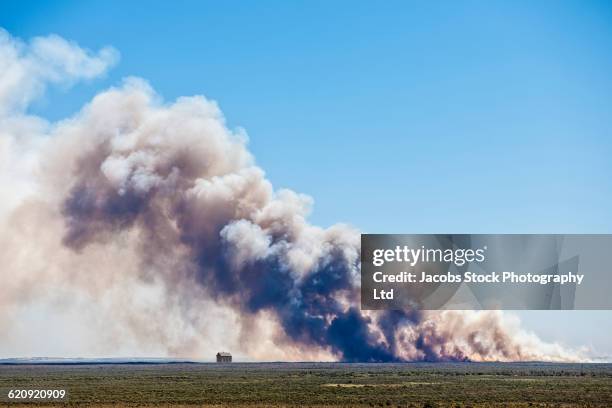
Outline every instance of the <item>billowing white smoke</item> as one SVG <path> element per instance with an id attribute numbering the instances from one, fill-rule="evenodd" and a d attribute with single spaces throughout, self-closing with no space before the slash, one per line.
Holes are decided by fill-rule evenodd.
<path id="1" fill-rule="evenodd" d="M 0 113 L 4 116 L 10 113 L 22 112 L 32 100 L 43 93 L 48 83 L 69 84 L 77 80 L 94 78 L 102 74 L 118 60 L 118 53 L 112 48 L 104 48 L 96 55 L 86 52 L 75 44 L 68 42 L 62 38 L 54 35 L 34 38 L 29 44 L 25 44 L 13 38 L 5 31 L 0 28 L 0 96 Z"/>
<path id="2" fill-rule="evenodd" d="M 120 87 L 101 92 L 75 116 L 54 124 L 25 114 L 27 106 L 50 82 L 65 83 L 102 74 L 118 59 L 112 48 L 93 54 L 54 36 L 22 44 L 0 31 L 0 246 L 0 278 L 0 348 L 14 354 L 42 354 L 46 349 L 23 340 L 35 330 L 60 330 L 56 339 L 68 344 L 65 353 L 118 354 L 160 354 L 196 357 L 208 356 L 211 350 L 230 348 L 243 358 L 260 359 L 378 361 L 413 360 L 570 360 L 578 357 L 555 345 L 546 344 L 517 328 L 517 323 L 501 313 L 471 313 L 361 312 L 358 307 L 359 232 L 342 224 L 323 229 L 307 223 L 311 199 L 288 190 L 275 191 L 246 148 L 246 134 L 229 130 L 217 105 L 201 96 L 183 98 L 166 105 L 142 79 L 128 79 Z"/>

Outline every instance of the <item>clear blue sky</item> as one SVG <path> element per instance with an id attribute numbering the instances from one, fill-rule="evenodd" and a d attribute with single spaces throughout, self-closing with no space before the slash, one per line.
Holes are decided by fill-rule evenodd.
<path id="1" fill-rule="evenodd" d="M 32 110 L 53 120 L 74 112 L 101 88 L 118 83 L 123 76 L 134 75 L 145 78 L 168 100 L 182 95 L 203 94 L 218 101 L 231 127 L 243 126 L 251 137 L 250 148 L 276 187 L 286 187 L 309 194 L 316 200 L 312 221 L 323 226 L 345 221 L 367 232 L 612 233 L 612 3 L 604 1 L 396 1 L 374 2 L 340 1 L 243 1 L 117 2 L 107 1 L 0 2 L 0 26 L 22 39 L 55 33 L 93 50 L 109 44 L 121 51 L 121 63 L 105 78 L 68 90 L 54 89 Z M 521 313 L 527 325 L 547 339 L 563 339 L 575 344 L 589 341 L 611 355 L 612 313 Z"/>

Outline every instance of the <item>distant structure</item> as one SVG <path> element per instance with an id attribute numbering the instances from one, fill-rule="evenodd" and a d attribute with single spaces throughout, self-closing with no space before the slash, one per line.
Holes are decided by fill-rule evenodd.
<path id="1" fill-rule="evenodd" d="M 226 352 L 218 352 L 216 355 L 216 359 L 217 363 L 231 363 L 232 361 L 232 356 L 230 353 Z"/>

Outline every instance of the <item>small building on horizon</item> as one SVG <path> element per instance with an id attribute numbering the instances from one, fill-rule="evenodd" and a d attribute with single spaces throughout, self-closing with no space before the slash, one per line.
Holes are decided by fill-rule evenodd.
<path id="1" fill-rule="evenodd" d="M 216 359 L 217 363 L 231 363 L 232 361 L 232 357 L 231 353 L 227 352 L 218 352 L 216 355 Z"/>

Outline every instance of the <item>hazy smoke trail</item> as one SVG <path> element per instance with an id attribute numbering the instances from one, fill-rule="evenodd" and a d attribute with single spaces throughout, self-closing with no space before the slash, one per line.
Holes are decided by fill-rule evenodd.
<path id="1" fill-rule="evenodd" d="M 216 104 L 201 97 L 182 98 L 164 105 L 144 81 L 130 78 L 121 87 L 100 93 L 74 117 L 52 125 L 22 114 L 33 89 L 44 87 L 45 76 L 21 84 L 5 71 L 0 71 L 0 100 L 3 104 L 2 139 L 6 159 L 32 157 L 30 165 L 20 170 L 16 164 L 6 167 L 7 194 L 20 190 L 20 199 L 6 210 L 2 275 L 15 277 L 3 290 L 2 309 L 14 310 L 15 305 L 35 298 L 46 284 L 65 287 L 69 294 L 83 292 L 100 302 L 139 342 L 157 341 L 165 345 L 168 353 L 181 353 L 216 335 L 210 332 L 210 322 L 230 318 L 231 331 L 240 333 L 240 345 L 254 358 L 262 356 L 253 342 L 271 341 L 277 348 L 297 351 L 290 359 L 336 358 L 348 361 L 573 359 L 572 355 L 553 345 L 547 345 L 530 336 L 510 331 L 501 313 L 443 313 L 361 312 L 359 308 L 359 232 L 342 224 L 323 229 L 306 222 L 311 199 L 288 190 L 275 191 L 246 148 L 246 135 L 228 130 Z M 95 57 L 55 37 L 49 41 L 61 44 L 60 50 L 82 59 L 62 70 L 73 79 L 101 73 L 112 61 L 104 55 L 116 55 L 108 50 Z M 38 53 L 36 46 L 12 54 L 5 49 L 22 49 L 3 33 L 1 58 L 17 68 Z M 22 95 L 19 89 L 27 90 L 26 102 L 16 102 Z M 57 68 L 51 78 L 57 82 L 62 78 Z M 43 59 L 35 64 L 49 65 Z"/>

